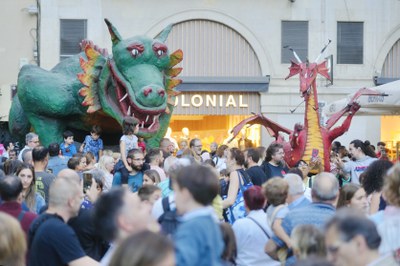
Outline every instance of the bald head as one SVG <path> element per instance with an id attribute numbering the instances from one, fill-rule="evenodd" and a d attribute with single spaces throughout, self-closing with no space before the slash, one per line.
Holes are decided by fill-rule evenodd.
<path id="1" fill-rule="evenodd" d="M 49 207 L 67 207 L 69 200 L 79 197 L 82 192 L 80 185 L 72 178 L 57 177 L 52 183 L 49 190 Z"/>
<path id="2" fill-rule="evenodd" d="M 300 176 L 296 174 L 291 173 L 284 175 L 284 179 L 288 182 L 289 186 L 289 190 L 288 194 L 292 196 L 297 195 L 303 195 L 304 191 L 303 184 L 303 182 Z"/>
<path id="3" fill-rule="evenodd" d="M 60 171 L 57 176 L 59 178 L 63 178 L 73 180 L 79 184 L 81 181 L 79 176 L 76 171 L 75 171 L 71 169 L 64 169 Z"/>
<path id="4" fill-rule="evenodd" d="M 337 179 L 333 174 L 326 172 L 322 172 L 316 176 L 314 182 L 313 181 L 312 194 L 313 202 L 325 202 L 330 203 L 336 199 L 338 195 L 339 189 L 339 184 Z"/>

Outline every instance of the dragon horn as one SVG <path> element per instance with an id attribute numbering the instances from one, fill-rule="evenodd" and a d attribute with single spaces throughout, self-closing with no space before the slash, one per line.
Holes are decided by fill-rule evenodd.
<path id="1" fill-rule="evenodd" d="M 159 34 L 158 39 L 162 41 L 163 42 L 165 42 L 173 26 L 173 24 L 169 24 L 164 30 L 163 28 L 163 31 Z"/>
<path id="2" fill-rule="evenodd" d="M 113 45 L 114 45 L 121 41 L 122 39 L 122 38 L 119 33 L 116 29 L 111 23 L 108 19 L 105 19 L 105 23 L 107 24 L 111 37 L 111 38 Z"/>

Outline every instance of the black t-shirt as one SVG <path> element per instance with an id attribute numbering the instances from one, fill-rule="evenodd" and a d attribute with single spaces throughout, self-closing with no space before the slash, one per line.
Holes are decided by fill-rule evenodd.
<path id="1" fill-rule="evenodd" d="M 31 224 L 29 236 L 30 245 L 29 256 L 29 266 L 51 266 L 66 265 L 72 261 L 84 257 L 85 253 L 81 247 L 75 232 L 66 224 L 60 216 L 46 213 L 41 215 Z"/>
<path id="2" fill-rule="evenodd" d="M 286 167 L 280 166 L 275 166 L 269 163 L 264 161 L 262 164 L 261 168 L 265 173 L 267 177 L 267 181 L 268 180 L 273 177 L 282 177 L 290 170 L 285 166 Z"/>
<path id="3" fill-rule="evenodd" d="M 256 165 L 257 166 L 253 166 L 247 169 L 246 172 L 250 177 L 254 185 L 260 186 L 265 182 L 267 181 L 267 177 L 266 175 L 260 166 Z"/>
<path id="4" fill-rule="evenodd" d="M 73 218 L 68 221 L 68 224 L 75 232 L 83 249 L 87 255 L 95 260 L 100 261 L 106 252 L 109 246 L 106 241 L 104 241 L 100 234 L 100 232 L 95 230 L 94 222 L 93 209 L 85 209 L 81 208 L 79 212 L 78 216 Z"/>

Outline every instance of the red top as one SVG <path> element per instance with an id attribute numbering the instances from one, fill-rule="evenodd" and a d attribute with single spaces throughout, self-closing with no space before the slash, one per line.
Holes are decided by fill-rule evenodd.
<path id="1" fill-rule="evenodd" d="M 0 205 L 0 211 L 1 211 L 10 215 L 18 219 L 18 217 L 22 210 L 21 204 L 15 201 L 10 201 L 12 202 L 2 202 L 4 203 Z M 22 228 L 27 236 L 28 236 L 29 228 L 32 221 L 38 216 L 34 213 L 26 211 L 21 221 L 20 222 Z"/>

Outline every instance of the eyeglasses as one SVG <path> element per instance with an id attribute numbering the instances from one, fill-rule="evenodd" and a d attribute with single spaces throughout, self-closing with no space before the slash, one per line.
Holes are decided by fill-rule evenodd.
<path id="1" fill-rule="evenodd" d="M 39 141 L 28 141 L 34 143 L 39 143 Z"/>
<path id="2" fill-rule="evenodd" d="M 202 145 L 195 145 L 194 147 L 198 148 L 202 148 Z"/>
<path id="3" fill-rule="evenodd" d="M 298 167 L 308 167 L 308 164 L 302 163 L 304 164 L 299 164 Z"/>
<path id="4" fill-rule="evenodd" d="M 143 158 L 135 158 L 131 160 L 138 161 L 145 161 L 145 159 Z"/>

